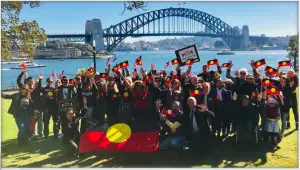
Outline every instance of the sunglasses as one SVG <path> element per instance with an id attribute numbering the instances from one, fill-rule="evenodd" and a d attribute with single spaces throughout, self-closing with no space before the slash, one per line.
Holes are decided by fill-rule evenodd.
<path id="1" fill-rule="evenodd" d="M 246 73 L 244 72 L 239 73 L 242 75 L 246 75 Z"/>

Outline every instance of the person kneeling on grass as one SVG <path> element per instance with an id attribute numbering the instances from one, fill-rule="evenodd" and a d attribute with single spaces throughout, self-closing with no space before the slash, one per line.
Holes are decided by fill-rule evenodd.
<path id="1" fill-rule="evenodd" d="M 77 116 L 79 117 L 75 117 L 74 112 L 75 111 L 71 108 L 67 109 L 66 112 L 66 121 L 62 123 L 63 142 L 64 148 L 66 149 L 66 153 L 68 156 L 72 156 L 76 154 L 78 157 L 78 146 L 80 138 L 80 134 L 78 129 L 79 123 L 79 121 L 82 117 L 87 111 L 87 100 L 84 96 L 83 100 L 84 106 L 82 111 L 80 115 Z"/>
<path id="2" fill-rule="evenodd" d="M 175 149 L 179 149 L 183 148 L 183 144 L 185 143 L 184 139 L 183 130 L 183 112 L 178 108 L 180 108 L 180 104 L 178 101 L 174 101 L 172 107 L 172 109 L 167 110 L 160 111 L 161 100 L 157 100 L 156 103 L 156 108 L 163 122 L 163 125 L 162 125 L 167 133 L 167 137 L 164 139 L 160 145 L 160 150 Z"/>

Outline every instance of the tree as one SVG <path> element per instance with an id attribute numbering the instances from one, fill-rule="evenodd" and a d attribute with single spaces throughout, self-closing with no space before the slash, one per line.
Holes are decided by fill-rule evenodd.
<path id="1" fill-rule="evenodd" d="M 40 4 L 40 2 L 32 1 L 2 1 L 1 4 L 1 10 L 2 14 L 1 19 L 1 55 L 3 59 L 8 60 L 12 57 L 11 50 L 12 52 L 12 46 L 18 46 L 19 50 L 27 55 L 31 58 L 33 58 L 36 52 L 36 48 L 45 42 L 46 36 L 44 29 L 40 28 L 38 24 L 35 20 L 30 22 L 28 21 L 19 21 L 19 15 L 23 6 L 24 5 L 28 5 L 32 8 L 38 7 Z"/>
<path id="2" fill-rule="evenodd" d="M 130 11 L 135 10 L 139 11 L 141 9 L 145 11 L 148 4 L 148 2 L 140 1 L 124 1 L 124 9 L 122 13 L 123 15 L 126 10 Z"/>
<path id="3" fill-rule="evenodd" d="M 296 72 L 300 71 L 298 69 L 299 60 L 298 62 L 299 56 L 299 33 L 298 35 L 292 36 L 289 42 L 288 52 L 288 56 L 287 56 L 293 63 L 293 67 Z"/>

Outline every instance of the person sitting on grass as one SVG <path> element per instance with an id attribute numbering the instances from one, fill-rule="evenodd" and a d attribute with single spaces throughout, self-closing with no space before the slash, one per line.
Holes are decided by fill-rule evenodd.
<path id="1" fill-rule="evenodd" d="M 20 147 L 25 145 L 28 143 L 29 133 L 29 124 L 34 112 L 34 106 L 33 102 L 30 97 L 29 87 L 26 83 L 24 86 L 23 84 L 20 90 L 20 93 L 16 93 L 11 95 L 7 95 L 2 93 L 2 98 L 7 99 L 12 99 L 12 102 L 8 111 L 8 113 L 13 115 L 19 131 L 18 132 L 18 146 Z"/>
<path id="2" fill-rule="evenodd" d="M 67 155 L 70 156 L 76 155 L 79 156 L 78 150 L 78 146 L 80 138 L 80 133 L 78 129 L 79 123 L 79 121 L 82 117 L 87 111 L 87 100 L 85 96 L 83 99 L 84 106 L 82 111 L 80 115 L 77 116 L 79 117 L 75 117 L 74 112 L 75 111 L 71 108 L 66 109 L 66 121 L 62 123 L 63 143 Z"/>

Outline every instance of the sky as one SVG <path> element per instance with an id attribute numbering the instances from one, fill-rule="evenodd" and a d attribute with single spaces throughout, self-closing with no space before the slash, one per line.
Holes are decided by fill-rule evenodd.
<path id="1" fill-rule="evenodd" d="M 85 31 L 85 24 L 87 20 L 95 19 L 96 18 L 101 20 L 103 29 L 127 19 L 143 13 L 155 10 L 173 7 L 173 8 L 177 8 L 181 7 L 198 10 L 205 12 L 219 18 L 230 26 L 239 26 L 241 29 L 243 25 L 248 25 L 250 35 L 259 35 L 264 34 L 272 37 L 279 36 L 294 35 L 298 33 L 298 2 L 223 2 L 186 2 L 184 5 L 181 1 L 167 2 L 148 2 L 147 11 L 126 11 L 123 15 L 124 3 L 122 2 L 47 2 L 43 1 L 40 7 L 36 8 L 31 8 L 25 5 L 20 14 L 20 20 L 31 21 L 35 19 L 46 32 L 46 34 L 83 34 Z M 141 40 L 154 41 L 165 38 L 167 37 L 145 37 L 141 38 L 126 38 L 124 42 L 131 42 Z"/>

